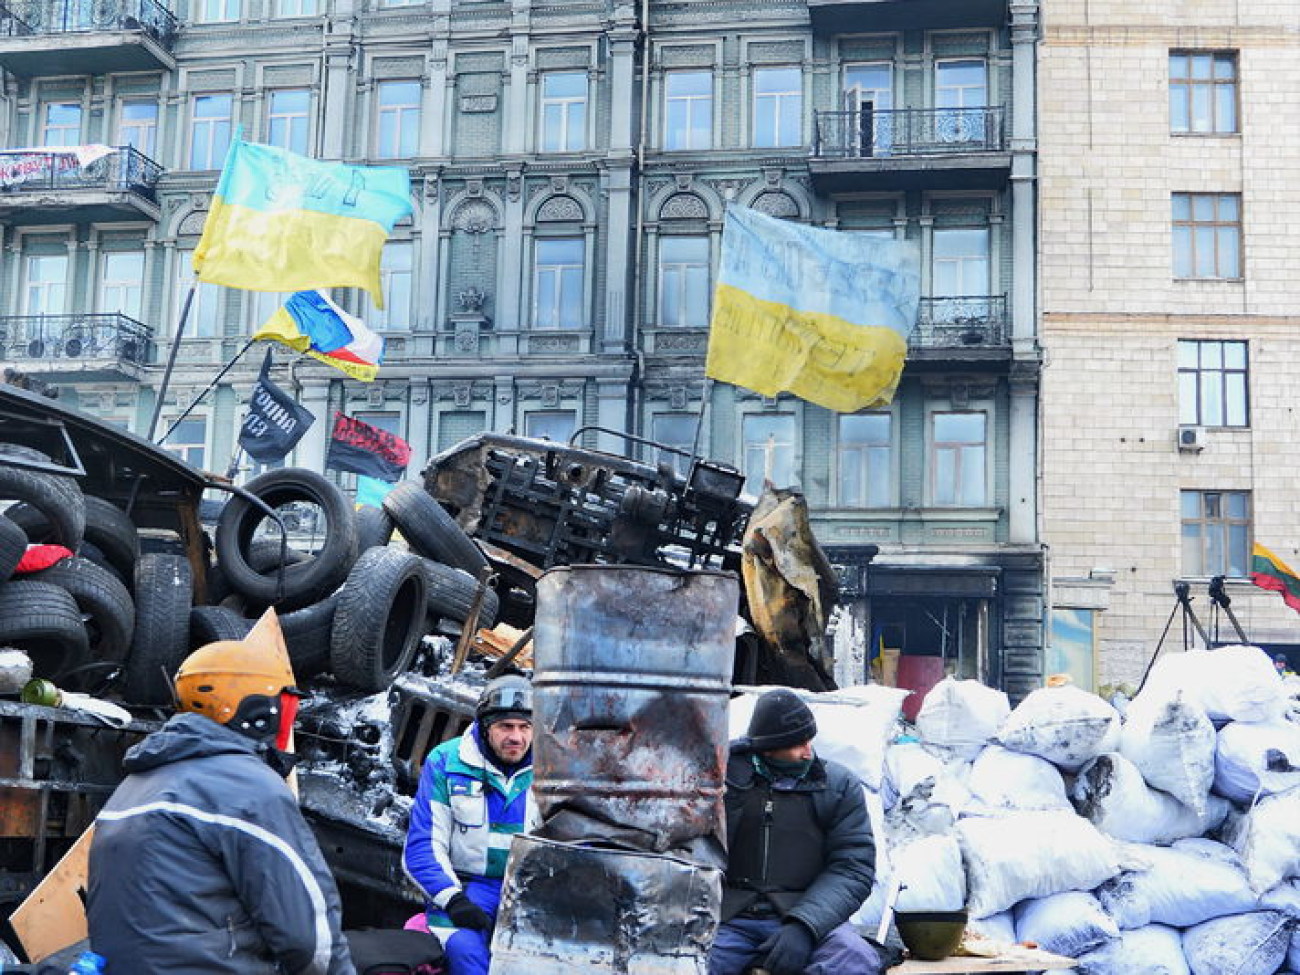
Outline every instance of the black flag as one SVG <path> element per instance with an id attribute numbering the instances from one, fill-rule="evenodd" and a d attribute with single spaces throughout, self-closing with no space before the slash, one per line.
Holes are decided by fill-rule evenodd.
<path id="1" fill-rule="evenodd" d="M 273 355 L 268 348 L 259 378 L 253 389 L 240 432 L 239 443 L 246 452 L 257 461 L 270 462 L 280 460 L 289 453 L 315 421 L 314 415 L 273 383 L 268 376 Z"/>

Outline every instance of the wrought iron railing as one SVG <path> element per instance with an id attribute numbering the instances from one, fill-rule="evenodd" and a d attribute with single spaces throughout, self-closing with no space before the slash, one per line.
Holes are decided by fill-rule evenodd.
<path id="1" fill-rule="evenodd" d="M 78 315 L 44 315 L 0 317 L 0 359 L 29 362 L 110 360 L 142 366 L 150 363 L 152 355 L 152 333 L 149 327 L 121 313 L 93 313 Z"/>
<path id="2" fill-rule="evenodd" d="M 1005 149 L 1004 108 L 1000 106 L 966 108 L 877 110 L 869 102 L 858 109 L 847 111 L 822 111 L 815 114 L 813 158 L 857 158 L 935 155 L 999 151 Z"/>
<path id="3" fill-rule="evenodd" d="M 27 36 L 31 35 L 112 31 L 142 31 L 170 49 L 178 29 L 178 21 L 170 11 L 156 0 L 7 0 L 0 8 L 0 36 Z"/>
<path id="4" fill-rule="evenodd" d="M 110 153 L 84 167 L 80 166 L 74 154 L 56 149 L 25 151 L 21 153 L 0 153 L 0 193 L 48 192 L 52 190 L 97 189 L 109 192 L 132 192 L 156 203 L 156 184 L 163 171 L 161 166 L 134 148 L 127 146 L 116 148 Z"/>
<path id="5" fill-rule="evenodd" d="M 1006 306 L 1006 297 L 1000 296 L 985 296 L 923 297 L 920 302 L 918 320 L 908 342 L 914 348 L 937 348 L 984 347 L 1005 345 L 1008 337 Z"/>

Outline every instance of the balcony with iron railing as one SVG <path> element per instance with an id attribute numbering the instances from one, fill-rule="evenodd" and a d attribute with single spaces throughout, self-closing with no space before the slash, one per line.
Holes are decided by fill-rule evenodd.
<path id="1" fill-rule="evenodd" d="M 1005 107 L 876 109 L 870 102 L 856 109 L 816 112 L 810 169 L 821 190 L 831 192 L 869 188 L 888 189 L 929 188 L 995 188 L 1010 176 L 1010 157 L 1006 138 Z"/>
<path id="2" fill-rule="evenodd" d="M 151 328 L 117 311 L 101 313 L 16 316 L 0 317 L 0 360 L 15 363 L 25 372 L 45 378 L 68 378 L 102 379 L 138 378 L 143 368 L 152 361 L 153 345 Z"/>
<path id="3" fill-rule="evenodd" d="M 171 70 L 175 64 L 171 51 L 180 25 L 173 13 L 156 0 L 3 0 L 0 4 L 0 66 L 21 77 L 99 74 L 113 72 Z"/>
<path id="4" fill-rule="evenodd" d="M 0 152 L 0 222 L 15 224 L 39 224 L 69 222 L 92 222 L 122 219 L 158 219 L 160 215 L 156 187 L 163 170 L 161 166 L 131 146 L 113 148 L 110 152 L 83 165 L 75 150 L 55 148 Z"/>
<path id="5" fill-rule="evenodd" d="M 1006 297 L 1002 295 L 921 297 L 917 322 L 909 338 L 909 355 L 918 355 L 927 359 L 956 357 L 961 359 L 1004 358 L 1010 353 L 1010 334 Z"/>
<path id="6" fill-rule="evenodd" d="M 823 34 L 856 33 L 903 30 L 916 28 L 931 30 L 982 27 L 1001 27 L 1007 23 L 1009 15 L 1009 0 L 807 0 L 813 30 Z"/>

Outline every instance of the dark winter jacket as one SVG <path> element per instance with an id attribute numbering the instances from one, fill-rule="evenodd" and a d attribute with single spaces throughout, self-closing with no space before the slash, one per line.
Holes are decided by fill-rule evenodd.
<path id="1" fill-rule="evenodd" d="M 870 894 L 874 877 L 875 845 L 860 782 L 847 768 L 833 761 L 816 758 L 809 772 L 801 779 L 779 778 L 773 781 L 756 770 L 753 757 L 744 741 L 733 744 L 727 770 L 725 799 L 730 863 L 724 885 L 722 920 L 726 922 L 766 897 L 782 917 L 799 919 L 811 929 L 819 941 L 854 914 Z"/>
<path id="2" fill-rule="evenodd" d="M 97 817 L 90 855 L 87 910 L 92 948 L 107 958 L 110 975 L 356 975 L 341 929 L 341 909 L 336 885 L 285 781 L 265 763 L 255 742 L 202 716 L 182 713 L 128 752 L 123 767 L 129 773 Z"/>

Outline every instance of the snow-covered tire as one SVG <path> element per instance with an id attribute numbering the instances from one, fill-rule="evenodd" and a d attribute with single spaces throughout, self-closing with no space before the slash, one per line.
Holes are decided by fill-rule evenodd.
<path id="1" fill-rule="evenodd" d="M 425 628 L 426 602 L 424 574 L 418 557 L 391 547 L 373 547 L 359 557 L 341 590 L 333 621 L 330 648 L 331 669 L 340 683 L 371 693 L 383 692 L 408 665 Z"/>
<path id="2" fill-rule="evenodd" d="M 125 660 L 132 644 L 135 624 L 135 610 L 132 595 L 112 571 L 83 558 L 75 557 L 61 560 L 49 568 L 32 574 L 27 578 L 56 585 L 68 592 L 77 604 L 85 623 L 91 657 L 97 660 L 119 662 Z"/>
<path id="3" fill-rule="evenodd" d="M 0 646 L 15 647 L 25 652 L 32 660 L 33 676 L 57 681 L 60 677 L 85 663 L 89 653 L 88 637 L 81 613 L 72 595 L 58 586 L 45 582 L 23 579 L 0 584 Z"/>
<path id="4" fill-rule="evenodd" d="M 467 572 L 423 557 L 420 563 L 425 576 L 427 608 L 430 616 L 462 622 L 467 619 L 478 587 L 478 580 Z M 496 623 L 499 607 L 499 600 L 495 590 L 488 586 L 484 593 L 477 621 L 479 627 L 491 627 Z"/>
<path id="5" fill-rule="evenodd" d="M 211 643 L 230 640 L 242 640 L 255 625 L 255 621 L 248 619 L 229 609 L 219 606 L 197 606 L 191 608 L 189 622 L 189 644 L 191 651 Z"/>
<path id="6" fill-rule="evenodd" d="M 475 576 L 487 563 L 487 558 L 449 513 L 417 482 L 407 481 L 396 486 L 383 500 L 383 506 L 413 550 L 418 554 L 434 560 L 466 571 Z"/>
<path id="7" fill-rule="evenodd" d="M 192 600 L 192 575 L 190 565 L 183 557 L 160 553 L 145 553 L 137 562 L 135 575 L 136 611 L 134 640 L 125 667 L 124 694 L 128 702 L 139 704 L 164 705 L 172 702 L 172 677 L 189 650 L 189 624 Z"/>
<path id="8" fill-rule="evenodd" d="M 339 489 L 319 473 L 299 468 L 288 468 L 268 472 L 250 481 L 244 488 L 274 509 L 290 502 L 305 501 L 319 506 L 326 520 L 325 541 L 318 553 L 301 562 L 286 567 L 283 573 L 283 593 L 277 593 L 278 567 L 261 573 L 251 564 L 250 549 L 254 542 L 254 531 L 265 518 L 262 511 L 243 498 L 235 495 L 224 507 L 217 525 L 216 546 L 217 558 L 231 587 L 254 602 L 290 609 L 311 604 L 338 586 L 356 560 L 356 523 L 351 506 Z"/>
<path id="9" fill-rule="evenodd" d="M 331 637 L 334 619 L 341 593 L 337 591 L 318 603 L 292 612 L 280 617 L 281 628 L 296 678 L 301 681 L 329 670 L 331 663 Z"/>
<path id="10" fill-rule="evenodd" d="M 27 537 L 21 528 L 0 513 L 0 584 L 10 577 L 25 553 L 27 542 Z"/>
<path id="11" fill-rule="evenodd" d="M 40 452 L 14 444 L 0 444 L 0 500 L 13 500 L 27 503 L 40 512 L 50 527 L 50 540 L 75 551 L 81 543 L 85 528 L 85 501 L 79 485 L 71 477 L 38 472 L 6 464 L 3 459 L 5 454 L 28 460 L 50 461 L 50 457 Z"/>
<path id="12" fill-rule="evenodd" d="M 387 545 L 392 537 L 395 527 L 391 517 L 382 507 L 371 505 L 361 505 L 356 508 L 355 516 L 357 524 L 358 542 L 358 551 L 363 552 L 372 547 Z"/>

